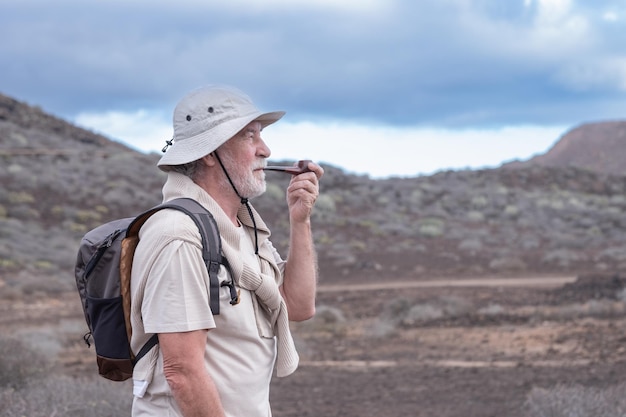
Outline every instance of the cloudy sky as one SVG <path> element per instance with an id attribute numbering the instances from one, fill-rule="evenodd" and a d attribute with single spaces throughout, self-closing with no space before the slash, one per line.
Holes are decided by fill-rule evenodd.
<path id="1" fill-rule="evenodd" d="M 626 119 L 626 0 L 231 0 L 227 1 L 193 0 L 159 1 L 147 0 L 0 0 L 0 92 L 141 150 L 158 152 L 172 135 L 171 113 L 181 95 L 201 85 L 216 83 L 233 85 L 247 92 L 263 110 L 286 110 L 285 118 L 263 132 L 275 159 L 312 159 L 376 177 L 425 175 L 439 170 L 490 167 L 545 152 L 569 129 L 587 122 Z"/>

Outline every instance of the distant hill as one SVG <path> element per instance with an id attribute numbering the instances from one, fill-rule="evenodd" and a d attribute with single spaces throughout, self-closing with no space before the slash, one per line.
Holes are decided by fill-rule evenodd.
<path id="1" fill-rule="evenodd" d="M 366 176 L 349 174 L 336 167 L 327 166 L 313 220 L 314 238 L 319 254 L 321 283 L 428 279 L 451 276 L 516 275 L 620 271 L 626 268 L 626 176 L 588 170 L 587 166 L 620 166 L 605 159 L 621 155 L 619 147 L 607 139 L 594 139 L 591 148 L 573 132 L 563 146 L 557 144 L 540 163 L 520 163 L 517 169 L 447 171 L 428 176 L 374 180 Z M 164 175 L 156 167 L 158 154 L 144 154 L 72 124 L 15 99 L 0 95 L 0 288 L 0 297 L 20 297 L 25 293 L 42 295 L 74 289 L 73 267 L 80 238 L 88 229 L 114 218 L 129 216 L 160 202 Z M 289 179 L 279 173 L 268 173 L 268 193 L 253 201 L 272 229 L 272 240 L 284 256 L 288 250 L 288 220 L 284 191 Z M 624 131 L 622 123 L 597 124 L 582 132 Z M 581 157 L 581 167 L 556 161 L 564 161 L 568 151 Z"/>
<path id="2" fill-rule="evenodd" d="M 532 158 L 527 161 L 514 163 L 513 166 L 520 166 L 537 165 L 555 167 L 567 167 L 572 166 L 587 169 L 596 172 L 621 175 L 626 174 L 626 121 L 610 121 L 608 122 L 588 123 L 577 127 L 568 132 L 546 153 Z"/>

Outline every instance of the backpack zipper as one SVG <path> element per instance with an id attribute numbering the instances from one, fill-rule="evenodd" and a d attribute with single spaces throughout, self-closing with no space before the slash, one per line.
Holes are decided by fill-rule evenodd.
<path id="1" fill-rule="evenodd" d="M 122 232 L 126 229 L 118 229 L 111 233 L 102 244 L 98 247 L 96 251 L 87 264 L 85 268 L 85 278 L 88 278 L 91 273 L 95 267 L 102 257 L 104 253 L 113 243 L 113 242 L 121 232 Z"/>

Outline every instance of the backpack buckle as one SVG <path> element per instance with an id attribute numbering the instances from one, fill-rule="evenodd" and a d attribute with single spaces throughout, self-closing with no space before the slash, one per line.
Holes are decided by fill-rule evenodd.
<path id="1" fill-rule="evenodd" d="M 230 281 L 225 281 L 221 283 L 221 286 L 228 286 L 230 291 L 231 301 L 230 299 L 230 304 L 234 306 L 240 303 L 240 290 L 236 289 L 234 282 L 232 280 Z"/>

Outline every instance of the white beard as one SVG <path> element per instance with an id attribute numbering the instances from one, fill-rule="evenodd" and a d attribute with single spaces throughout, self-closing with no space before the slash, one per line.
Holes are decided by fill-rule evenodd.
<path id="1" fill-rule="evenodd" d="M 225 151 L 219 155 L 220 158 L 237 191 L 241 197 L 250 199 L 262 195 L 266 190 L 265 172 L 254 171 L 255 168 L 259 168 L 264 166 L 262 159 L 256 164 L 251 167 L 244 167 L 232 158 L 229 152 Z M 233 188 L 225 176 L 221 185 L 226 189 Z"/>

